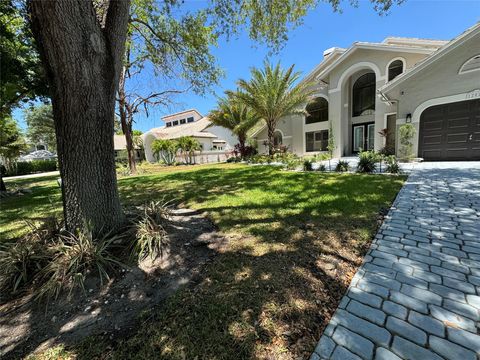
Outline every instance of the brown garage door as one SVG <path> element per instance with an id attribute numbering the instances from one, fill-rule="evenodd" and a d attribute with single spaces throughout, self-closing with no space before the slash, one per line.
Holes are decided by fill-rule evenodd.
<path id="1" fill-rule="evenodd" d="M 480 100 L 471 100 L 461 102 L 439 105 L 428 108 L 422 113 L 420 121 L 419 142 L 419 156 L 427 160 L 480 160 Z"/>

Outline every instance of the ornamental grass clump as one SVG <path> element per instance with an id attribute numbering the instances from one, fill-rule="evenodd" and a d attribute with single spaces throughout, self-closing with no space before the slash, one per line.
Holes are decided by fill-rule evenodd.
<path id="1" fill-rule="evenodd" d="M 41 284 L 38 295 L 39 297 L 56 298 L 64 291 L 68 290 L 68 294 L 71 295 L 72 291 L 79 288 L 85 292 L 84 281 L 90 275 L 97 276 L 103 286 L 104 280 L 109 280 L 112 272 L 118 267 L 123 266 L 118 257 L 114 255 L 114 248 L 116 243 L 121 241 L 121 236 L 117 235 L 106 234 L 102 237 L 93 237 L 91 230 L 86 232 L 70 233 L 65 233 L 59 236 L 58 240 L 52 247 L 52 251 L 54 255 L 50 262 L 40 271 L 39 276 Z"/>
<path id="2" fill-rule="evenodd" d="M 168 234 L 165 228 L 166 224 L 171 220 L 172 209 L 171 211 L 172 201 L 151 201 L 140 208 L 144 211 L 139 217 L 135 226 L 135 237 L 131 251 L 131 257 L 136 260 L 140 261 L 148 257 L 152 260 L 159 256 L 163 255 L 164 250 L 168 245 Z"/>
<path id="3" fill-rule="evenodd" d="M 359 154 L 359 161 L 357 167 L 357 171 L 361 173 L 371 173 L 375 172 L 376 169 L 377 155 L 374 151 L 364 151 Z"/>
<path id="4" fill-rule="evenodd" d="M 345 172 L 349 171 L 349 165 L 348 161 L 340 160 L 339 160 L 335 168 L 335 171 L 338 172 Z"/>

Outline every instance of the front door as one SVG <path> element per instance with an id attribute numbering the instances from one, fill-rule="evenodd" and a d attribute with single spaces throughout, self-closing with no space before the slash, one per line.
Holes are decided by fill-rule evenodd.
<path id="1" fill-rule="evenodd" d="M 364 124 L 353 125 L 353 147 L 352 151 L 355 153 L 365 150 L 374 150 L 375 127 L 374 123 L 366 123 Z"/>

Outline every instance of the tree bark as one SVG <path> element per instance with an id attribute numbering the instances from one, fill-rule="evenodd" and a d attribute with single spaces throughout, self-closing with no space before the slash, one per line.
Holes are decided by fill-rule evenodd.
<path id="1" fill-rule="evenodd" d="M 244 159 L 246 154 L 245 153 L 245 149 L 246 135 L 244 134 L 239 134 L 238 137 L 239 144 L 240 156 L 243 160 Z"/>
<path id="2" fill-rule="evenodd" d="M 129 0 L 110 1 L 106 15 L 100 21 L 90 0 L 29 0 L 28 4 L 33 34 L 36 40 L 52 92 L 52 99 L 58 155 L 62 184 L 65 224 L 68 231 L 84 230 L 87 226 L 96 234 L 116 229 L 125 221 L 118 194 L 113 143 L 115 98 L 124 50 L 130 4 Z"/>
<path id="3" fill-rule="evenodd" d="M 268 121 L 267 124 L 267 132 L 268 142 L 269 154 L 271 157 L 274 153 L 274 138 L 275 126 L 275 122 L 273 121 Z"/>

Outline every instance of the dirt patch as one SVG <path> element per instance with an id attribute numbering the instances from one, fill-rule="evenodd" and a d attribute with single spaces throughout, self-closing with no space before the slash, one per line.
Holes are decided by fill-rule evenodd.
<path id="1" fill-rule="evenodd" d="M 35 304 L 30 294 L 0 305 L 0 358 L 18 358 L 34 351 L 40 351 L 59 343 L 63 343 L 68 345 L 78 343 L 87 336 L 98 335 L 117 339 L 129 334 L 140 320 L 141 315 L 147 311 L 162 305 L 167 297 L 173 294 L 179 287 L 195 280 L 198 276 L 203 265 L 211 260 L 218 250 L 225 245 L 225 240 L 216 230 L 215 226 L 206 218 L 192 210 L 174 210 L 168 230 L 170 241 L 168 247 L 162 256 L 153 261 L 147 259 L 136 267 L 124 269 L 113 279 L 103 286 L 92 281 L 86 283 L 86 293 L 78 292 L 69 299 L 63 298 L 47 304 Z"/>

